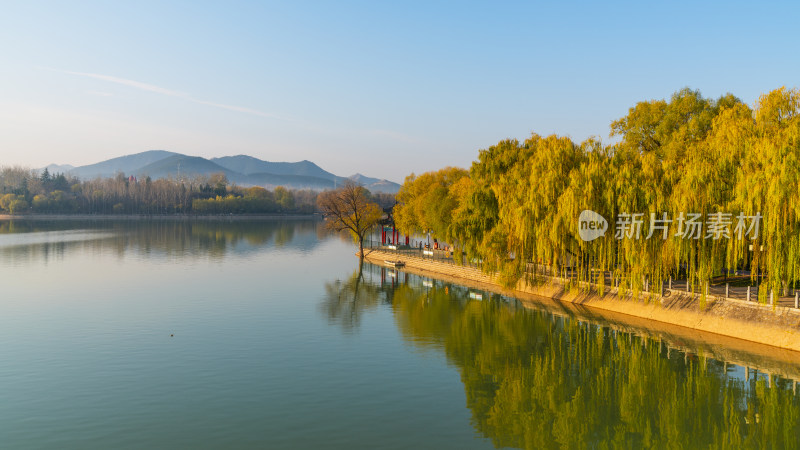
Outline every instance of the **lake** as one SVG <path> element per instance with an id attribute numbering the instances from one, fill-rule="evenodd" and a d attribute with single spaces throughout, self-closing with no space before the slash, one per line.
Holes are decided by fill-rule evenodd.
<path id="1" fill-rule="evenodd" d="M 531 309 L 510 298 L 365 263 L 360 266 L 351 241 L 326 233 L 322 222 L 314 220 L 187 220 L 166 218 L 150 220 L 3 220 L 0 228 L 0 448 L 367 448 L 750 447 L 797 448 L 800 429 L 799 361 L 784 353 L 778 356 L 715 346 L 710 350 L 688 338 L 680 342 L 614 323 L 547 308 Z"/>

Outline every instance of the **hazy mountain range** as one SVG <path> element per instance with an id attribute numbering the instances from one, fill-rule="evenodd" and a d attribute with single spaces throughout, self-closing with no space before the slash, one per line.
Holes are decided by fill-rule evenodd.
<path id="1" fill-rule="evenodd" d="M 217 173 L 224 173 L 230 182 L 243 186 L 263 186 L 268 188 L 279 186 L 295 189 L 309 189 L 320 190 L 333 188 L 351 180 L 363 185 L 373 192 L 396 193 L 401 185 L 384 179 L 373 178 L 358 174 L 347 177 L 341 177 L 324 170 L 314 163 L 306 160 L 298 162 L 272 162 L 245 155 L 229 156 L 208 159 L 161 150 L 153 150 L 119 157 L 92 164 L 78 167 L 52 164 L 46 167 L 51 173 L 65 173 L 83 179 L 92 179 L 98 177 L 111 177 L 120 172 L 141 178 L 147 176 L 154 179 L 180 176 L 211 175 Z"/>

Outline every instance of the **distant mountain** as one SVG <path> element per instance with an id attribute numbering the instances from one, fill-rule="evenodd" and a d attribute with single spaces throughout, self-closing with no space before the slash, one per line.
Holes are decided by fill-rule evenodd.
<path id="1" fill-rule="evenodd" d="M 67 164 L 60 165 L 58 164 L 51 164 L 43 168 L 39 169 L 39 172 L 42 172 L 46 168 L 50 174 L 65 173 L 69 172 L 75 168 L 74 166 Z"/>
<path id="2" fill-rule="evenodd" d="M 141 177 L 146 176 L 153 178 L 163 178 L 181 175 L 189 177 L 199 175 L 210 175 L 216 173 L 223 173 L 231 180 L 241 175 L 236 172 L 231 171 L 205 158 L 188 156 L 180 154 L 172 154 L 174 155 L 153 162 L 130 172 L 131 173 Z"/>
<path id="3" fill-rule="evenodd" d="M 381 179 L 373 178 L 365 176 L 359 173 L 355 173 L 357 174 L 352 175 L 347 178 L 357 183 L 364 185 L 368 185 L 382 181 Z"/>
<path id="4" fill-rule="evenodd" d="M 154 179 L 180 176 L 191 177 L 199 175 L 206 176 L 218 173 L 224 173 L 229 181 L 242 186 L 263 186 L 269 188 L 280 186 L 295 189 L 325 190 L 340 186 L 349 179 L 365 186 L 372 192 L 396 193 L 399 189 L 400 185 L 391 181 L 368 177 L 360 174 L 345 178 L 326 171 L 311 161 L 289 162 L 270 162 L 246 155 L 229 156 L 209 159 L 161 150 L 153 150 L 120 157 L 81 167 L 50 165 L 47 170 L 62 172 L 85 179 L 114 176 L 119 172 L 140 177 L 149 176 Z M 65 169 L 53 170 L 57 167 Z"/>
<path id="5" fill-rule="evenodd" d="M 394 182 L 383 179 L 379 179 L 365 176 L 359 173 L 354 174 L 347 178 L 364 186 L 372 192 L 382 192 L 395 193 L 399 191 L 400 185 Z"/>
<path id="6" fill-rule="evenodd" d="M 324 170 L 312 162 L 305 160 L 298 162 L 271 162 L 262 160 L 251 156 L 242 155 L 211 158 L 212 161 L 229 170 L 247 175 L 261 173 L 266 173 L 278 175 L 301 175 L 333 180 L 342 178 Z"/>
<path id="7" fill-rule="evenodd" d="M 365 175 L 360 175 L 362 174 L 358 173 L 354 175 L 350 175 L 347 179 L 352 180 L 361 185 L 368 186 L 371 184 L 379 183 L 388 180 L 383 180 L 379 178 L 375 178 L 369 177 Z M 388 182 L 391 183 L 391 181 Z"/>
<path id="8" fill-rule="evenodd" d="M 243 182 L 237 182 L 244 185 L 271 186 L 281 186 L 298 188 L 302 189 L 325 190 L 334 188 L 334 181 L 328 179 L 316 177 L 300 175 L 288 175 L 264 173 L 246 175 Z"/>
<path id="9" fill-rule="evenodd" d="M 77 167 L 69 171 L 70 174 L 84 179 L 90 179 L 98 177 L 109 177 L 113 176 L 118 172 L 122 172 L 128 174 L 136 173 L 140 168 L 174 155 L 178 155 L 177 153 L 161 150 L 153 150 L 111 159 L 90 165 Z"/>
<path id="10" fill-rule="evenodd" d="M 379 192 L 396 194 L 399 190 L 401 186 L 400 184 L 383 179 L 376 182 L 364 185 L 372 192 Z"/>

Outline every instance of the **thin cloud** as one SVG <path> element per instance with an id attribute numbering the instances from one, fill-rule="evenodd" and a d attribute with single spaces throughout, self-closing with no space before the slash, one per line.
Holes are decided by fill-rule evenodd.
<path id="1" fill-rule="evenodd" d="M 154 85 L 107 75 L 71 71 L 55 70 L 63 73 L 97 79 L 127 86 L 164 95 L 189 99 L 191 98 L 188 94 L 163 88 Z"/>
<path id="2" fill-rule="evenodd" d="M 249 108 L 230 105 L 222 104 L 190 98 L 186 98 L 189 100 L 196 103 L 234 111 L 252 114 L 264 117 L 272 118 L 277 119 L 282 119 L 281 117 Z"/>
<path id="3" fill-rule="evenodd" d="M 137 81 L 107 75 L 91 73 L 70 71 L 46 68 L 49 70 L 67 74 L 91 78 L 114 83 L 134 88 L 167 96 L 180 98 L 195 103 L 238 112 L 246 113 L 268 118 L 279 119 L 283 119 L 276 115 L 245 107 L 217 103 L 199 99 L 193 97 L 187 93 L 164 88 L 154 85 Z"/>

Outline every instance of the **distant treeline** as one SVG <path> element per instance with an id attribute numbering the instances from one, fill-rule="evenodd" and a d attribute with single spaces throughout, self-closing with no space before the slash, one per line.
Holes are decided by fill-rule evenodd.
<path id="1" fill-rule="evenodd" d="M 636 290 L 650 286 L 654 291 L 670 277 L 688 276 L 696 292 L 702 290 L 713 276 L 744 268 L 767 274 L 760 295 L 786 293 L 787 287 L 800 280 L 800 91 L 781 88 L 761 96 L 753 109 L 729 93 L 715 100 L 703 98 L 699 92 L 685 89 L 674 94 L 671 99 L 639 102 L 626 115 L 611 124 L 611 135 L 619 141 L 608 146 L 593 138 L 578 144 L 567 137 L 533 135 L 525 141 L 505 140 L 480 152 L 469 171 L 452 167 L 407 178 L 398 195 L 395 219 L 400 229 L 407 233 L 429 231 L 472 259 L 483 259 L 486 270 L 499 270 L 510 285 L 526 272 L 527 262 L 575 267 L 581 280 L 588 280 L 601 271 L 612 271 L 622 284 Z M 606 237 L 584 242 L 579 233 L 578 219 L 584 209 L 594 211 L 608 220 Z"/>
<path id="2" fill-rule="evenodd" d="M 113 177 L 85 181 L 63 174 L 51 174 L 47 169 L 41 171 L 18 167 L 0 167 L 0 210 L 14 214 L 31 213 L 80 214 L 254 214 L 277 213 L 309 214 L 317 212 L 316 199 L 318 192 L 310 190 L 289 190 L 280 186 L 270 190 L 260 187 L 242 187 L 230 184 L 224 174 L 176 179 L 153 179 L 146 177 L 140 179 L 120 173 Z M 374 194 L 371 199 L 388 208 L 394 204 L 394 196 L 389 194 Z"/>

